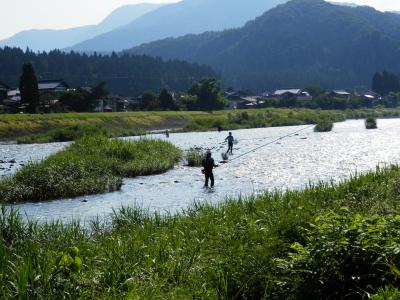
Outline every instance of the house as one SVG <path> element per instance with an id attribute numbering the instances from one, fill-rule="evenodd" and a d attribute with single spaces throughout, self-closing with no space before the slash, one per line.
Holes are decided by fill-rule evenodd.
<path id="1" fill-rule="evenodd" d="M 127 108 L 128 102 L 128 100 L 122 98 L 122 97 L 114 95 L 110 95 L 98 100 L 96 106 L 94 110 L 96 112 L 125 112 Z"/>
<path id="2" fill-rule="evenodd" d="M 367 91 L 363 93 L 360 96 L 364 104 L 368 105 L 369 106 L 373 106 L 379 104 L 379 103 L 382 99 L 382 97 L 378 94 L 372 91 Z"/>
<path id="3" fill-rule="evenodd" d="M 349 100 L 350 100 L 351 95 L 352 94 L 344 90 L 334 90 L 330 92 L 329 91 L 328 96 L 338 98 Z"/>
<path id="4" fill-rule="evenodd" d="M 39 93 L 41 96 L 47 94 L 53 96 L 55 96 L 62 92 L 68 91 L 69 87 L 64 81 L 60 80 L 47 80 L 45 81 L 39 81 L 38 83 L 38 87 Z M 7 93 L 7 99 L 11 101 L 16 102 L 21 101 L 21 96 L 20 91 L 17 87 L 16 89 L 8 90 Z M 0 93 L 1 91 L 1 83 L 0 85 Z"/>
<path id="5" fill-rule="evenodd" d="M 62 80 L 44 80 L 42 81 L 38 81 L 38 88 L 39 92 L 41 95 L 46 94 L 56 95 L 63 92 L 67 91 L 70 88 L 69 85 Z"/>
<path id="6" fill-rule="evenodd" d="M 305 102 L 310 101 L 313 99 L 311 95 L 308 92 L 298 88 L 290 88 L 288 89 L 279 89 L 274 91 L 271 96 L 275 98 L 281 99 L 287 97 L 292 96 L 296 97 L 296 100 L 300 102 Z"/>
<path id="7" fill-rule="evenodd" d="M 244 97 L 241 101 L 237 103 L 237 109 L 247 109 L 256 108 L 258 105 L 258 101 L 257 97 L 253 96 L 247 96 L 249 97 Z"/>
<path id="8" fill-rule="evenodd" d="M 20 103 L 21 101 L 21 97 L 20 90 L 18 89 L 12 89 L 14 90 L 9 90 L 7 93 L 7 100 L 4 101 L 8 101 L 12 103 Z"/>
<path id="9" fill-rule="evenodd" d="M 239 108 L 240 105 L 241 107 L 240 103 L 244 102 L 244 98 L 248 95 L 247 94 L 241 91 L 229 91 L 231 92 L 226 92 L 224 93 L 229 105 L 228 109 L 235 109 Z"/>
<path id="10" fill-rule="evenodd" d="M 21 106 L 21 95 L 19 89 L 13 89 L 7 91 L 7 96 L 2 102 L 3 105 L 8 108 L 8 111 L 14 112 L 14 113 L 20 110 L 23 110 L 24 108 L 25 107 Z"/>

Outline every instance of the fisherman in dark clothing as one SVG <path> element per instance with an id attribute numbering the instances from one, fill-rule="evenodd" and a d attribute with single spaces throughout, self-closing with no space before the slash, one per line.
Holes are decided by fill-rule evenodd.
<path id="1" fill-rule="evenodd" d="M 229 134 L 227 138 L 226 137 L 225 141 L 228 141 L 228 149 L 226 153 L 234 154 L 231 152 L 233 151 L 233 147 L 234 137 L 232 136 L 232 132 L 229 132 Z"/>
<path id="2" fill-rule="evenodd" d="M 218 167 L 219 166 L 215 164 L 214 160 L 211 155 L 211 151 L 207 151 L 205 159 L 203 159 L 202 164 L 204 169 L 202 171 L 205 176 L 205 183 L 204 187 L 208 187 L 208 183 L 210 179 L 211 181 L 211 187 L 214 187 L 214 180 L 213 169 L 214 167 Z"/>

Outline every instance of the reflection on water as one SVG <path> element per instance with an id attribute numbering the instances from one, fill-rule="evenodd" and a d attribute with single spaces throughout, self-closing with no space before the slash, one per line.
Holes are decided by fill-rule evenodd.
<path id="1" fill-rule="evenodd" d="M 366 130 L 362 120 L 337 123 L 331 133 L 314 133 L 310 127 L 296 135 L 286 138 L 227 164 L 221 165 L 215 170 L 216 186 L 213 191 L 203 189 L 203 176 L 199 168 L 191 168 L 179 166 L 165 174 L 155 176 L 127 179 L 121 191 L 108 194 L 91 196 L 41 203 L 31 203 L 16 205 L 28 218 L 43 220 L 60 219 L 67 221 L 73 219 L 86 220 L 98 216 L 108 216 L 112 210 L 124 206 L 138 205 L 153 211 L 177 211 L 185 208 L 196 200 L 214 203 L 228 196 L 248 195 L 265 190 L 280 189 L 301 189 L 310 182 L 345 179 L 356 172 L 364 172 L 373 168 L 379 164 L 398 163 L 400 156 L 400 118 L 378 121 L 379 130 Z M 269 128 L 232 131 L 233 135 L 239 142 L 234 145 L 234 157 L 304 127 L 303 125 L 293 127 Z M 212 149 L 214 158 L 219 161 L 226 146 L 223 142 L 228 132 L 209 132 L 205 133 L 191 133 L 171 134 L 169 140 L 182 149 L 197 147 Z M 17 163 L 30 159 L 38 159 L 62 148 L 65 144 L 49 144 L 51 145 L 0 146 L 0 160 L 16 159 Z M 161 134 L 157 138 L 166 139 Z"/>

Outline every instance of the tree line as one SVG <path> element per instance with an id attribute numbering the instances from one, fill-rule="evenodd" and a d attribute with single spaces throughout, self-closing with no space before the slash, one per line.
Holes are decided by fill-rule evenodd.
<path id="1" fill-rule="evenodd" d="M 128 109 L 133 110 L 207 110 L 222 109 L 227 105 L 222 92 L 221 82 L 213 78 L 204 78 L 197 82 L 194 82 L 188 91 L 184 93 L 172 94 L 167 87 L 163 87 L 158 96 L 153 91 L 146 91 L 141 96 L 130 101 Z M 105 98 L 109 95 L 105 81 L 89 88 L 80 88 L 68 90 L 52 97 L 59 98 L 57 104 L 53 106 L 51 110 L 62 111 L 89 112 L 95 109 L 98 100 Z M 32 64 L 26 63 L 22 66 L 22 72 L 19 81 L 19 87 L 21 95 L 21 105 L 26 112 L 30 113 L 45 112 L 43 108 L 46 101 L 46 95 L 40 95 L 38 88 L 38 81 Z"/>
<path id="2" fill-rule="evenodd" d="M 132 55 L 125 53 L 120 55 L 115 53 L 105 55 L 94 53 L 90 55 L 73 52 L 66 53 L 58 50 L 36 53 L 28 49 L 24 51 L 18 48 L 0 48 L 0 80 L 11 86 L 18 86 L 21 65 L 28 62 L 35 68 L 37 80 L 62 79 L 71 86 L 78 87 L 92 86 L 105 81 L 110 92 L 124 96 L 138 96 L 147 90 L 158 90 L 163 86 L 167 86 L 176 91 L 188 90 L 193 82 L 205 77 L 217 77 L 216 73 L 208 66 L 189 63 L 177 60 L 164 61 L 160 58 L 154 58 L 147 56 Z"/>
<path id="3" fill-rule="evenodd" d="M 376 72 L 372 80 L 372 90 L 377 93 L 383 96 L 387 96 L 391 93 L 396 93 L 400 92 L 400 77 L 395 74 L 389 72 L 385 70 L 386 71 L 380 72 Z"/>

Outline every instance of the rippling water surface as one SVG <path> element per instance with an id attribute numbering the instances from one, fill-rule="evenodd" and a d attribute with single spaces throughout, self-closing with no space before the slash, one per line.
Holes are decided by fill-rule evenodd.
<path id="1" fill-rule="evenodd" d="M 362 120 L 344 122 L 335 124 L 334 131 L 327 133 L 314 133 L 310 127 L 296 135 L 277 141 L 266 147 L 219 167 L 215 170 L 216 186 L 213 191 L 203 189 L 203 176 L 198 168 L 179 166 L 165 174 L 155 176 L 126 179 L 122 190 L 114 193 L 39 203 L 30 203 L 15 205 L 27 218 L 42 220 L 60 219 L 66 221 L 73 219 L 85 221 L 97 216 L 109 216 L 112 210 L 120 207 L 137 205 L 155 211 L 177 211 L 185 208 L 196 200 L 214 203 L 228 196 L 248 195 L 265 190 L 280 189 L 299 189 L 311 182 L 322 180 L 336 182 L 358 172 L 360 173 L 373 169 L 379 164 L 399 163 L 400 159 L 400 119 L 378 120 L 379 130 L 366 130 Z M 0 170 L 0 175 L 11 174 L 20 164 L 30 160 L 38 160 L 66 146 L 56 143 L 43 145 L 0 145 L 0 160 L 5 162 L 0 165 L 5 170 Z M 232 131 L 238 142 L 235 146 L 233 158 L 243 153 L 308 126 L 296 126 L 292 127 L 268 128 Z M 169 140 L 182 149 L 188 149 L 192 147 L 211 148 L 216 161 L 221 160 L 221 154 L 227 146 L 223 142 L 228 132 L 208 132 L 204 133 L 189 133 L 171 134 Z M 13 158 L 17 162 L 9 169 Z M 153 136 L 159 138 L 166 138 L 162 136 Z"/>

